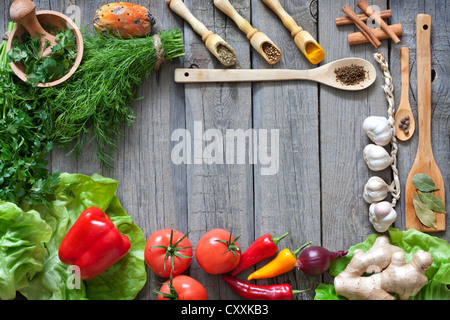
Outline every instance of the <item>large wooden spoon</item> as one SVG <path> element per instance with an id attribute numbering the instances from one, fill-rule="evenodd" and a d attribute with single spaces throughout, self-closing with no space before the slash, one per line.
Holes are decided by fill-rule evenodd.
<path id="1" fill-rule="evenodd" d="M 344 58 L 326 64 L 317 68 L 302 70 L 278 69 L 207 69 L 177 68 L 175 71 L 175 82 L 179 83 L 214 82 L 247 82 L 301 80 L 315 81 L 338 89 L 345 90 L 354 91 L 366 89 L 373 84 L 376 78 L 376 72 L 375 68 L 369 61 L 359 58 Z M 351 85 L 344 84 L 337 79 L 335 72 L 336 69 L 351 65 L 362 66 L 366 72 L 366 76 L 364 80 L 357 84 Z"/>
<path id="2" fill-rule="evenodd" d="M 438 189 L 434 194 L 445 203 L 445 191 L 443 178 L 434 158 L 432 150 L 431 135 L 431 48 L 430 44 L 431 38 L 431 15 L 419 14 L 416 19 L 417 53 L 417 88 L 419 141 L 416 158 L 409 173 L 405 187 L 405 222 L 407 230 L 413 228 L 425 232 L 435 232 L 445 230 L 445 214 L 441 213 L 435 213 L 436 219 L 436 228 L 424 226 L 418 219 L 413 205 L 413 201 L 416 191 L 412 181 L 413 177 L 419 173 L 425 174 L 432 178 Z"/>
<path id="3" fill-rule="evenodd" d="M 415 129 L 415 122 L 413 114 L 410 107 L 409 98 L 409 51 L 408 47 L 403 47 L 400 49 L 401 57 L 400 55 L 401 65 L 401 96 L 399 105 L 395 116 L 396 136 L 400 141 L 405 141 L 411 138 L 414 133 Z M 400 127 L 405 123 L 401 123 L 402 119 L 406 119 L 407 127 L 406 131 Z"/>
<path id="4" fill-rule="evenodd" d="M 51 53 L 52 47 L 56 45 L 55 37 L 43 29 L 36 16 L 36 5 L 30 0 L 17 0 L 12 3 L 10 10 L 10 16 L 13 21 L 18 23 L 22 25 L 28 32 L 32 38 L 40 38 L 41 46 L 42 49 L 40 55 L 43 56 L 47 56 Z M 47 41 L 49 44 L 47 47 Z"/>

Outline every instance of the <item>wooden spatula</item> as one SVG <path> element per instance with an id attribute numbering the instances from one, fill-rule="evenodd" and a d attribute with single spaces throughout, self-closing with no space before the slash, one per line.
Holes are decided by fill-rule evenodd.
<path id="1" fill-rule="evenodd" d="M 425 232 L 435 232 L 445 230 L 445 221 L 446 215 L 442 213 L 435 213 L 436 217 L 436 228 L 428 227 L 424 226 L 419 220 L 416 215 L 413 203 L 414 196 L 417 192 L 412 182 L 413 177 L 419 173 L 426 174 L 432 178 L 438 189 L 434 194 L 445 203 L 445 194 L 444 183 L 442 175 L 433 156 L 431 140 L 431 48 L 430 44 L 431 36 L 431 25 L 432 21 L 430 15 L 420 14 L 416 17 L 417 54 L 417 87 L 419 143 L 416 157 L 412 167 L 409 173 L 405 187 L 405 210 L 406 228 L 409 229 L 413 228 Z"/>

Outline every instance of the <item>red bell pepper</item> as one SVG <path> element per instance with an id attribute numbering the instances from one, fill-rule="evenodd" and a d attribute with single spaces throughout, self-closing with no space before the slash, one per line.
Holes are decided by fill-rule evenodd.
<path id="1" fill-rule="evenodd" d="M 274 255 L 278 250 L 277 246 L 279 241 L 289 235 L 289 231 L 282 236 L 277 238 L 273 238 L 270 234 L 266 234 L 260 237 L 253 242 L 245 251 L 241 256 L 240 262 L 236 268 L 231 272 L 231 276 L 235 277 L 237 275 L 241 272 L 247 269 L 251 266 L 261 261 Z"/>
<path id="2" fill-rule="evenodd" d="M 243 298 L 250 300 L 293 300 L 293 296 L 298 293 L 305 292 L 311 290 L 311 288 L 306 290 L 292 290 L 291 285 L 287 284 L 263 285 L 257 285 L 248 283 L 237 279 L 231 276 L 227 275 L 222 275 L 222 277 L 229 286 L 230 286 L 233 291 Z"/>
<path id="3" fill-rule="evenodd" d="M 77 265 L 80 269 L 80 279 L 85 280 L 90 279 L 102 273 L 128 253 L 131 246 L 129 238 L 125 235 L 122 235 L 107 215 L 100 209 L 96 207 L 90 207 L 83 211 L 68 232 L 62 241 L 59 248 L 59 257 L 62 263 L 69 265 Z"/>

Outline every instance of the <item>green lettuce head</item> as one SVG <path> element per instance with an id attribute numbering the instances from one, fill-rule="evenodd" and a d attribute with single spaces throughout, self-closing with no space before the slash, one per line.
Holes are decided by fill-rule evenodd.
<path id="1" fill-rule="evenodd" d="M 35 208 L 51 228 L 53 232 L 51 237 L 46 244 L 46 251 L 44 268 L 33 277 L 28 286 L 21 288 L 20 292 L 30 300 L 123 300 L 134 299 L 146 283 L 147 277 L 144 260 L 145 238 L 138 226 L 133 223 L 132 217 L 127 214 L 120 204 L 119 200 L 115 194 L 117 190 L 118 182 L 114 180 L 95 174 L 91 177 L 79 174 L 72 174 L 62 173 L 60 185 L 55 193 L 55 199 L 48 205 Z M 71 266 L 65 265 L 59 260 L 58 253 L 59 245 L 70 228 L 84 210 L 92 206 L 96 206 L 105 212 L 121 233 L 127 235 L 131 243 L 131 248 L 128 254 L 100 275 L 90 280 L 79 280 L 72 272 Z"/>

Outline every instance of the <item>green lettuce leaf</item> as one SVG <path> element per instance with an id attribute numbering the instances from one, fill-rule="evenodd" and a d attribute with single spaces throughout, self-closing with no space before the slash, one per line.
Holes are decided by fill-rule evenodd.
<path id="1" fill-rule="evenodd" d="M 395 245 L 401 248 L 405 251 L 405 261 L 409 262 L 414 254 L 419 250 L 423 250 L 431 253 L 433 260 L 431 267 L 427 270 L 426 275 L 429 281 L 416 296 L 408 298 L 411 300 L 450 300 L 450 245 L 444 240 L 416 230 L 412 229 L 405 231 L 401 231 L 395 228 L 390 228 L 388 231 L 391 244 Z M 362 243 L 350 247 L 347 255 L 334 261 L 331 265 L 329 271 L 330 275 L 334 277 L 343 271 L 351 260 L 355 249 L 359 249 L 366 251 L 370 249 L 375 241 L 379 234 L 372 234 Z M 333 285 L 321 283 L 316 289 L 315 300 L 329 300 L 346 299 L 337 295 Z"/>
<path id="2" fill-rule="evenodd" d="M 120 204 L 119 200 L 115 194 L 117 190 L 118 182 L 114 180 L 95 174 L 91 177 L 79 174 L 72 174 L 62 173 L 60 184 L 55 194 L 55 200 L 50 202 L 49 206 L 41 206 L 36 209 L 54 232 L 46 247 L 47 251 L 43 270 L 35 275 L 27 287 L 20 290 L 23 295 L 31 300 L 117 300 L 134 299 L 145 284 L 147 279 L 144 260 L 145 238 L 138 226 L 133 223 L 132 217 L 127 214 Z M 93 279 L 82 281 L 75 277 L 70 268 L 59 260 L 58 253 L 59 245 L 69 229 L 77 219 L 83 210 L 92 206 L 96 206 L 103 210 L 111 219 L 120 232 L 128 236 L 131 243 L 131 248 L 129 253 L 103 273 Z"/>
<path id="3" fill-rule="evenodd" d="M 32 279 L 36 273 L 43 269 L 44 265 L 45 253 L 44 243 L 50 240 L 52 232 L 50 226 L 42 219 L 37 211 L 32 210 L 25 212 L 13 203 L 0 201 L 0 299 L 7 300 L 16 298 L 16 291 L 28 286 L 29 279 Z"/>

